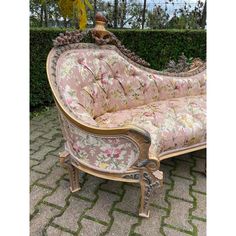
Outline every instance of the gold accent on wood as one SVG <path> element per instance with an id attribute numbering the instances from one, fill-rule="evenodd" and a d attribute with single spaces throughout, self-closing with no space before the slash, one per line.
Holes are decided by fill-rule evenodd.
<path id="1" fill-rule="evenodd" d="M 176 151 L 176 150 L 171 152 L 161 153 L 163 154 L 159 155 L 159 161 L 173 157 L 182 155 L 196 151 L 204 149 L 208 148 L 207 147 L 206 143 L 204 143 L 200 145 L 196 145 L 195 147 L 190 147 L 181 149 Z"/>
<path id="2" fill-rule="evenodd" d="M 105 21 L 100 14 L 96 19 L 96 25 L 92 32 L 98 38 L 96 42 L 105 42 L 113 43 L 115 46 L 106 45 L 100 46 L 89 44 L 83 44 L 77 43 L 85 36 L 79 32 L 72 34 L 68 33 L 60 36 L 57 41 L 55 46 L 48 55 L 47 62 L 47 73 L 48 79 L 56 105 L 61 113 L 75 126 L 89 133 L 104 136 L 116 136 L 125 137 L 133 141 L 138 145 L 140 152 L 139 159 L 133 164 L 131 168 L 123 173 L 114 173 L 104 172 L 85 166 L 79 162 L 79 158 L 75 159 L 66 151 L 59 154 L 60 162 L 69 172 L 70 182 L 70 188 L 72 192 L 80 190 L 78 172 L 79 170 L 98 177 L 111 180 L 134 183 L 140 183 L 141 189 L 141 201 L 139 213 L 140 217 L 149 217 L 149 212 L 148 208 L 150 195 L 156 187 L 161 187 L 163 183 L 163 173 L 159 169 L 161 160 L 188 153 L 206 148 L 206 144 L 204 143 L 194 146 L 177 150 L 162 153 L 158 158 L 149 156 L 149 149 L 151 142 L 150 134 L 145 130 L 139 127 L 132 125 L 115 128 L 101 128 L 87 124 L 76 119 L 75 115 L 63 104 L 63 101 L 54 83 L 56 78 L 56 65 L 59 58 L 63 53 L 73 49 L 82 48 L 94 48 L 98 49 L 107 48 L 114 50 L 117 52 L 130 63 L 148 72 L 163 75 L 178 76 L 183 77 L 197 74 L 205 69 L 205 63 L 201 64 L 196 61 L 195 64 L 196 66 L 192 68 L 190 72 L 178 73 L 176 74 L 156 71 L 145 67 L 136 63 L 139 61 L 134 59 L 133 55 L 126 51 L 113 34 L 105 29 Z M 101 41 L 98 40 L 101 35 Z"/>
<path id="3" fill-rule="evenodd" d="M 109 35 L 109 30 L 108 32 L 105 28 L 105 26 L 107 22 L 107 18 L 106 20 L 105 16 L 101 15 L 103 14 L 99 12 L 97 14 L 96 12 L 95 19 L 96 24 L 93 30 L 94 31 L 95 31 L 100 38 L 102 38 L 107 35 Z"/>
<path id="4" fill-rule="evenodd" d="M 204 62 L 199 58 L 195 58 L 194 60 L 193 58 L 192 64 L 191 62 L 190 68 L 188 72 L 191 72 L 200 68 L 204 65 Z"/>
<path id="5" fill-rule="evenodd" d="M 111 180 L 124 182 L 133 183 L 139 183 L 139 180 L 131 179 L 127 179 L 122 176 L 126 175 L 123 173 L 111 173 L 99 171 L 88 167 L 81 164 L 79 165 L 72 161 L 72 163 L 75 167 L 84 172 L 100 178 Z M 126 174 L 131 173 L 134 173 L 134 169 L 132 172 L 126 172 Z"/>

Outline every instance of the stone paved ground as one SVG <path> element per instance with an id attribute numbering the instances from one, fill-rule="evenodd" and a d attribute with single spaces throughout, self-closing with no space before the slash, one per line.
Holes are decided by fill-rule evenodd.
<path id="1" fill-rule="evenodd" d="M 164 172 L 164 188 L 152 199 L 150 219 L 142 219 L 137 217 L 139 194 L 139 186 L 106 180 L 98 178 L 82 173 L 80 179 L 82 187 L 82 191 L 72 194 L 69 190 L 69 185 L 67 173 L 59 164 L 57 158 L 58 153 L 63 149 L 63 142 L 55 107 L 31 120 L 30 153 L 30 228 L 32 236 L 44 235 L 53 236 L 68 236 L 72 235 L 91 236 L 102 235 L 117 236 L 135 235 L 156 236 L 160 235 L 173 236 L 197 235 L 202 236 L 206 235 L 206 179 L 202 173 L 205 165 L 205 151 L 196 152 L 191 156 L 182 156 L 166 160 L 161 163 L 161 168 Z"/>

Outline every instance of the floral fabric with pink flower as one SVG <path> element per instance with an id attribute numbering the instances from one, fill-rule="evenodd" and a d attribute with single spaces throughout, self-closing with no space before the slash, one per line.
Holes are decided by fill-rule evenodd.
<path id="1" fill-rule="evenodd" d="M 105 48 L 100 49 L 98 48 L 91 49 L 76 49 L 70 50 L 61 55 L 58 61 L 56 75 L 57 81 L 57 86 L 63 100 L 67 107 L 75 116 L 80 121 L 91 126 L 98 127 L 118 127 L 131 124 L 141 127 L 150 133 L 151 139 L 151 146 L 149 151 L 149 155 L 157 157 L 165 152 L 189 147 L 206 142 L 206 71 L 204 70 L 197 74 L 186 77 L 170 76 L 160 75 L 138 67 L 131 63 L 117 52 L 117 51 Z M 98 168 L 118 171 L 127 167 L 134 161 L 137 156 L 137 151 L 133 143 L 129 142 L 124 138 L 118 139 L 99 139 L 91 134 L 86 134 L 79 130 L 77 134 L 75 129 L 70 131 L 79 138 L 70 137 L 71 148 L 76 156 L 78 153 L 80 160 Z M 95 148 L 94 143 L 101 142 Z M 67 135 L 69 137 L 69 131 Z"/>
<path id="2" fill-rule="evenodd" d="M 61 117 L 63 131 L 67 141 L 66 144 L 66 149 L 73 155 L 79 159 L 81 163 L 85 165 L 96 169 L 101 171 L 110 172 L 115 172 L 117 173 L 126 171 L 134 162 L 138 160 L 139 154 L 139 149 L 137 145 L 131 140 L 124 136 L 101 136 L 88 133 L 76 127 L 67 120 L 62 116 Z"/>

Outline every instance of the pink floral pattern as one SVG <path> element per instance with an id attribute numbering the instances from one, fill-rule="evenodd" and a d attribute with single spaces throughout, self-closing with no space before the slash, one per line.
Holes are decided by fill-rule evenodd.
<path id="1" fill-rule="evenodd" d="M 57 81 L 60 93 L 65 100 L 68 107 L 74 111 L 74 107 L 80 105 L 94 118 L 102 115 L 108 112 L 114 112 L 125 109 L 128 109 L 144 105 L 152 102 L 174 98 L 204 94 L 206 86 L 205 71 L 189 77 L 166 76 L 148 72 L 132 65 L 115 51 L 106 49 L 101 50 L 97 49 L 92 50 L 86 49 L 72 50 L 68 53 L 60 57 L 57 66 Z"/>
<path id="2" fill-rule="evenodd" d="M 87 166 L 92 167 L 98 170 L 107 172 L 115 172 L 117 173 L 126 171 L 134 162 L 138 160 L 139 154 L 139 149 L 137 145 L 131 140 L 124 136 L 101 136 L 88 133 L 76 127 L 67 120 L 61 115 L 62 126 L 64 135 L 67 141 L 66 144 L 66 149 L 73 155 L 78 158 L 81 163 Z"/>
<path id="3" fill-rule="evenodd" d="M 103 48 L 86 49 L 73 49 L 61 55 L 57 63 L 56 72 L 56 80 L 57 88 L 68 109 L 73 113 L 78 120 L 91 126 L 104 127 L 119 127 L 132 124 L 141 127 L 150 133 L 151 137 L 151 146 L 149 152 L 149 156 L 158 156 L 167 151 L 173 151 L 180 148 L 187 147 L 206 142 L 206 71 L 187 77 L 160 75 L 157 73 L 144 70 L 130 63 L 117 52 L 114 50 Z M 123 171 L 133 164 L 138 158 L 138 150 L 135 144 L 123 137 L 116 138 L 112 137 L 103 138 L 85 132 L 70 125 L 65 130 L 67 146 L 74 155 L 78 156 L 81 162 L 90 166 L 107 171 Z"/>
<path id="4" fill-rule="evenodd" d="M 114 127 L 128 125 L 135 125 L 141 127 L 150 133 L 152 142 L 149 153 L 155 156 L 164 152 L 205 142 L 206 140 L 206 99 L 205 95 L 198 95 L 200 96 L 195 96 L 171 99 L 154 102 L 149 104 L 126 110 L 116 111 L 118 112 L 107 113 L 97 118 L 96 121 L 101 127 Z"/>

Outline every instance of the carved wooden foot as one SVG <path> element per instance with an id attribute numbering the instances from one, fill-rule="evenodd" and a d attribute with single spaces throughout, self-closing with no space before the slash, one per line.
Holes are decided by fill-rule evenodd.
<path id="1" fill-rule="evenodd" d="M 149 217 L 149 212 L 150 214 L 149 207 L 149 203 L 151 195 L 154 189 L 157 188 L 161 187 L 163 183 L 163 172 L 162 172 L 158 170 L 152 173 L 145 170 L 142 170 L 140 183 L 141 187 L 141 201 L 139 213 L 139 216 L 147 218 Z"/>
<path id="2" fill-rule="evenodd" d="M 61 165 L 68 170 L 69 173 L 70 187 L 71 192 L 75 192 L 80 190 L 81 189 L 79 183 L 79 172 L 77 168 L 73 166 L 70 162 L 69 157 L 70 154 L 66 151 L 65 151 L 59 154 L 59 156 Z"/>

